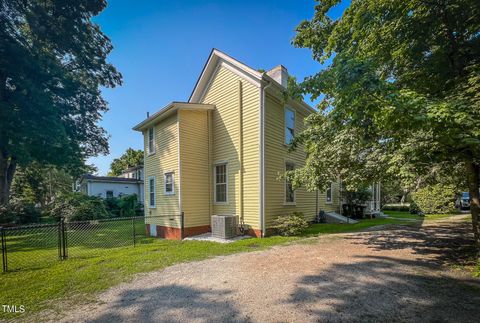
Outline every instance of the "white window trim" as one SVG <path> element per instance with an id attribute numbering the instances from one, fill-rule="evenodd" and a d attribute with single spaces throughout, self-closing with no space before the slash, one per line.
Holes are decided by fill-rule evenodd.
<path id="1" fill-rule="evenodd" d="M 293 112 L 294 116 L 294 129 L 293 127 L 294 133 L 294 137 L 296 132 L 296 127 L 297 113 L 295 109 L 287 106 L 285 106 L 284 109 L 284 113 L 283 117 L 284 121 L 283 126 L 284 124 L 283 131 L 283 144 L 288 147 L 292 143 L 288 143 L 286 142 L 287 136 L 286 138 L 287 121 L 285 117 L 286 115 L 286 111 L 289 110 Z"/>
<path id="2" fill-rule="evenodd" d="M 327 195 L 328 189 L 325 191 L 325 203 L 328 204 L 333 204 L 333 182 L 330 182 L 330 193 L 331 191 L 330 196 L 330 201 L 328 198 L 328 193 Z"/>
<path id="3" fill-rule="evenodd" d="M 157 196 L 156 193 L 156 180 L 155 176 L 149 176 L 148 179 L 148 208 L 151 209 L 155 209 L 156 207 Z M 150 188 L 151 190 L 150 181 L 153 180 L 153 185 L 154 189 L 153 194 L 154 192 L 154 203 L 152 206 L 151 201 L 151 193 Z"/>
<path id="4" fill-rule="evenodd" d="M 147 130 L 147 146 L 148 156 L 155 154 L 156 150 L 156 145 L 155 130 L 155 126 L 153 126 Z M 150 129 L 152 129 L 153 133 L 153 137 L 152 144 L 153 149 L 151 152 L 150 147 Z"/>
<path id="5" fill-rule="evenodd" d="M 214 176 L 213 180 L 214 190 L 214 205 L 229 205 L 228 190 L 229 192 L 228 185 L 229 181 L 228 170 L 228 161 L 218 161 L 214 163 L 213 172 L 213 176 Z M 217 200 L 217 196 L 216 192 L 217 188 L 216 177 L 216 172 L 217 166 L 222 166 L 220 165 L 225 165 L 226 179 L 226 201 L 224 202 L 218 202 Z"/>
<path id="6" fill-rule="evenodd" d="M 296 190 L 293 190 L 293 202 L 287 202 L 286 199 L 286 191 L 287 181 L 285 177 L 284 184 L 284 189 L 283 187 L 284 194 L 283 205 L 288 206 L 296 206 Z M 291 161 L 287 160 L 285 160 L 284 163 L 284 172 L 288 171 L 287 170 L 286 168 L 287 164 L 288 164 L 292 165 L 295 170 L 295 163 Z"/>
<path id="7" fill-rule="evenodd" d="M 164 195 L 171 196 L 171 195 L 175 195 L 175 176 L 173 171 L 168 171 L 164 173 Z M 172 192 L 167 192 L 166 187 L 167 183 L 166 179 L 168 174 L 171 174 L 172 178 Z"/>

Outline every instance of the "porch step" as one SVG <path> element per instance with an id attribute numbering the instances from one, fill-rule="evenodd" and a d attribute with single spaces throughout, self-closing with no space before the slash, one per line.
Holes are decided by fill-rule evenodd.
<path id="1" fill-rule="evenodd" d="M 326 214 L 325 212 L 326 218 L 326 222 L 329 223 L 344 223 L 353 224 L 358 223 L 358 221 L 353 219 L 348 218 L 342 215 L 335 212 L 327 212 Z"/>

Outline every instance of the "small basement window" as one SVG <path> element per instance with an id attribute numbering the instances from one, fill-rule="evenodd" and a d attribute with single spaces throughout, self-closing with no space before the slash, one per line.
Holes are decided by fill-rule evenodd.
<path id="1" fill-rule="evenodd" d="M 111 190 L 107 190 L 106 193 L 106 198 L 113 198 L 114 194 L 113 196 L 114 192 Z"/>

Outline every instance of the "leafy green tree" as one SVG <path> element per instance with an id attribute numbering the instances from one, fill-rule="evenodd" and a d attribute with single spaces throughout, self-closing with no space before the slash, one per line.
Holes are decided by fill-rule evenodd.
<path id="1" fill-rule="evenodd" d="M 125 170 L 132 167 L 143 165 L 144 159 L 144 155 L 143 150 L 135 150 L 129 147 L 124 154 L 119 158 L 114 159 L 110 165 L 110 169 L 109 176 L 117 176 L 121 174 Z"/>
<path id="2" fill-rule="evenodd" d="M 121 84 L 121 74 L 105 60 L 112 49 L 111 42 L 91 19 L 102 11 L 106 5 L 106 0 L 78 0 L 74 1 L 56 0 L 25 0 L 21 1 L 0 1 L 0 206 L 8 203 L 11 185 L 17 166 L 25 166 L 35 161 L 41 164 L 59 165 L 77 175 L 87 157 L 108 152 L 108 143 L 106 133 L 97 123 L 107 108 L 107 103 L 101 96 L 100 87 L 113 87 Z"/>
<path id="3" fill-rule="evenodd" d="M 306 130 L 295 140 L 293 149 L 301 144 L 308 154 L 305 167 L 288 174 L 295 186 L 303 185 L 308 189 L 324 189 L 327 183 L 339 177 L 349 186 L 358 186 L 368 182 L 392 179 L 400 180 L 404 187 L 412 185 L 420 178 L 429 178 L 434 170 L 444 174 L 459 175 L 467 178 L 472 204 L 472 224 L 477 246 L 480 251 L 479 211 L 480 143 L 480 2 L 476 0 L 354 0 L 339 19 L 332 20 L 327 13 L 340 0 L 324 0 L 316 4 L 314 17 L 309 21 L 303 21 L 297 28 L 293 45 L 311 49 L 315 60 L 330 65 L 318 73 L 307 78 L 298 87 L 289 90 L 290 94 L 309 93 L 314 99 L 322 97 L 318 113 L 308 118 Z"/>
<path id="4" fill-rule="evenodd" d="M 11 200 L 23 201 L 25 203 L 29 203 L 43 207 L 49 204 L 57 197 L 72 191 L 72 187 L 74 180 L 72 176 L 64 170 L 54 166 L 44 166 L 37 163 L 33 163 L 26 167 L 20 167 L 17 171 L 11 187 Z"/>

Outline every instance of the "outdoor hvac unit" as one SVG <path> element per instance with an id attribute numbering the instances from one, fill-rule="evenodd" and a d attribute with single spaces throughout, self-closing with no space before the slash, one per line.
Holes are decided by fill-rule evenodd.
<path id="1" fill-rule="evenodd" d="M 228 238 L 232 238 L 236 236 L 236 215 L 213 215 L 212 218 L 212 236 L 218 238 L 226 239 Z"/>

